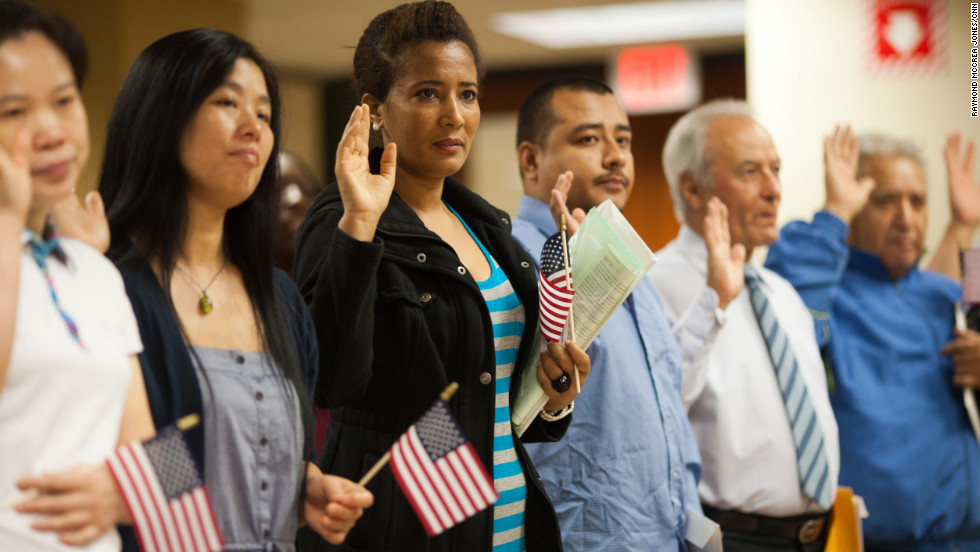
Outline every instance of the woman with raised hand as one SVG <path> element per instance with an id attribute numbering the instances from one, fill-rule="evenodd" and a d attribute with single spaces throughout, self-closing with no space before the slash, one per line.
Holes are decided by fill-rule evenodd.
<path id="1" fill-rule="evenodd" d="M 540 357 L 537 378 L 550 397 L 543 416 L 520 439 L 512 431 L 509 406 L 529 356 L 537 321 L 538 300 L 535 269 L 531 258 L 511 236 L 509 217 L 453 179 L 467 158 L 480 118 L 478 95 L 480 77 L 478 49 L 468 25 L 449 3 L 428 1 L 402 5 L 377 16 L 362 34 L 354 55 L 355 84 L 363 104 L 355 108 L 338 147 L 335 183 L 320 194 L 300 230 L 294 276 L 311 309 L 322 355 L 315 403 L 332 409 L 320 465 L 326 470 L 357 480 L 430 405 L 449 382 L 459 382 L 459 390 L 449 405 L 493 479 L 500 498 L 495 506 L 430 540 L 387 469 L 370 484 L 378 503 L 352 531 L 343 550 L 546 551 L 561 550 L 558 525 L 553 509 L 520 441 L 558 439 L 565 433 L 575 389 L 555 392 L 550 381 L 578 369 L 584 381 L 590 360 L 575 344 L 553 345 Z M 372 129 L 386 146 L 368 152 L 369 133 Z M 322 541 L 312 548 L 335 549 Z"/>
<path id="2" fill-rule="evenodd" d="M 63 18 L 21 2 L 0 1 L 0 550 L 39 551 L 77 550 L 114 551 L 121 545 L 114 525 L 130 517 L 104 462 L 119 444 L 154 435 L 137 354 L 142 348 L 136 322 L 118 272 L 99 252 L 78 240 L 60 235 L 52 224 L 52 213 L 65 205 L 78 204 L 73 192 L 89 153 L 89 128 L 79 89 L 84 78 L 87 56 L 81 34 Z"/>
<path id="3" fill-rule="evenodd" d="M 105 200 L 112 238 L 109 254 L 121 270 L 146 349 L 141 358 L 154 421 L 159 428 L 189 413 L 203 413 L 203 424 L 187 434 L 192 454 L 201 467 L 227 547 L 236 550 L 292 550 L 298 522 L 304 521 L 331 542 L 339 542 L 372 500 L 370 493 L 341 478 L 322 474 L 314 464 L 303 461 L 311 455 L 311 412 L 306 391 L 316 380 L 317 347 L 305 305 L 290 280 L 272 266 L 273 231 L 277 215 L 277 158 L 280 136 L 280 104 L 276 78 L 268 62 L 247 42 L 226 32 L 198 29 L 165 36 L 142 52 L 127 75 L 110 119 L 100 190 Z"/>

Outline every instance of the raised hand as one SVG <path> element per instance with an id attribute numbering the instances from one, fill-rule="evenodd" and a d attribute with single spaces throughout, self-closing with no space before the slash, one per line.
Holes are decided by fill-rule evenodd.
<path id="1" fill-rule="evenodd" d="M 974 179 L 973 166 L 975 145 L 972 140 L 967 140 L 965 159 L 960 157 L 961 138 L 958 132 L 948 136 L 944 152 L 944 158 L 946 162 L 952 222 L 967 228 L 972 229 L 980 223 L 980 188 L 974 185 Z"/>
<path id="2" fill-rule="evenodd" d="M 859 181 L 856 177 L 858 168 L 859 150 L 858 140 L 853 134 L 849 126 L 842 127 L 837 125 L 832 135 L 825 137 L 824 144 L 824 154 L 826 197 L 824 209 L 834 214 L 849 224 L 852 219 L 866 204 L 874 185 L 874 180 L 868 176 Z"/>
<path id="3" fill-rule="evenodd" d="M 566 171 L 559 176 L 553 189 L 549 201 L 549 207 L 553 217 L 556 222 L 556 227 L 560 228 L 560 215 L 565 215 L 567 234 L 570 238 L 586 218 L 586 212 L 580 208 L 576 208 L 573 212 L 569 212 L 567 205 L 567 198 L 573 179 L 573 175 L 572 171 Z"/>
<path id="4" fill-rule="evenodd" d="M 74 193 L 68 195 L 52 204 L 51 211 L 59 234 L 75 238 L 88 244 L 100 252 L 105 253 L 110 245 L 110 232 L 103 201 L 98 191 L 91 191 L 85 196 L 84 209 Z"/>
<path id="5" fill-rule="evenodd" d="M 363 514 L 363 510 L 373 504 L 373 495 L 362 487 L 344 478 L 322 473 L 314 465 L 310 465 L 307 478 L 305 498 L 303 506 L 303 518 L 308 525 L 329 543 L 338 545 L 344 542 L 348 533 Z"/>
<path id="6" fill-rule="evenodd" d="M 707 270 L 707 285 L 714 289 L 718 295 L 720 308 L 725 309 L 741 290 L 744 285 L 744 267 L 746 260 L 746 250 L 743 244 L 731 245 L 727 207 L 718 197 L 712 197 L 707 204 L 707 213 L 704 220 L 704 237 L 708 251 Z"/>
<path id="7" fill-rule="evenodd" d="M 0 215 L 8 215 L 13 217 L 19 222 L 17 230 L 18 240 L 20 230 L 25 226 L 32 199 L 32 189 L 29 165 L 27 157 L 30 135 L 26 130 L 22 130 L 17 135 L 9 152 L 0 147 Z"/>
<path id="8" fill-rule="evenodd" d="M 362 241 L 372 241 L 379 219 L 386 208 L 394 187 L 397 155 L 395 143 L 388 143 L 381 158 L 380 175 L 371 174 L 368 160 L 369 144 L 370 111 L 367 105 L 360 105 L 355 108 L 347 125 L 338 147 L 336 158 L 335 171 L 344 207 L 344 212 L 338 227 L 353 238 Z"/>

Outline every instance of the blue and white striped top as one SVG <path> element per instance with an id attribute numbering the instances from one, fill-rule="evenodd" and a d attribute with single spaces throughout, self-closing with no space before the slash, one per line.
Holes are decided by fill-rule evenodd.
<path id="1" fill-rule="evenodd" d="M 494 446 L 492 473 L 496 490 L 500 496 L 494 507 L 493 540 L 493 552 L 525 552 L 525 512 L 527 491 L 524 473 L 515 449 L 510 413 L 509 390 L 525 322 L 524 308 L 502 269 L 458 214 L 453 211 L 478 245 L 491 266 L 490 278 L 477 283 L 487 304 L 492 322 L 496 359 Z"/>

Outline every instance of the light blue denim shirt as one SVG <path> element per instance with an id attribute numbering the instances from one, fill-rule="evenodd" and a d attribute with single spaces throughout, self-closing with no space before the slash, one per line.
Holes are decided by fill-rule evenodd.
<path id="1" fill-rule="evenodd" d="M 561 442 L 525 445 L 557 510 L 565 551 L 658 551 L 685 550 L 686 508 L 701 511 L 696 488 L 702 469 L 697 445 L 681 402 L 682 355 L 658 296 L 645 277 L 626 302 L 618 308 L 588 350 L 592 369 L 577 401 L 572 422 Z M 538 262 L 544 242 L 556 229 L 547 204 L 523 195 L 513 225 L 513 234 Z"/>
<path id="2" fill-rule="evenodd" d="M 296 396 L 291 385 L 272 369 L 273 358 L 268 353 L 193 347 L 193 352 L 204 366 L 204 371 L 194 362 L 204 403 L 205 444 L 205 483 L 211 498 L 215 515 L 229 551 L 293 552 L 297 528 L 299 491 L 302 480 L 302 423 L 299 416 Z"/>

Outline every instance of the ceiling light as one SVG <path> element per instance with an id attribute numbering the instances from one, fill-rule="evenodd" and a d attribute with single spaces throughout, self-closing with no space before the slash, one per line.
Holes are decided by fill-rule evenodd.
<path id="1" fill-rule="evenodd" d="M 491 25 L 493 31 L 552 49 L 557 49 L 624 44 L 635 44 L 743 35 L 745 28 L 745 0 L 690 0 L 684 1 L 645 2 L 535 11 L 501 13 L 494 16 Z"/>

